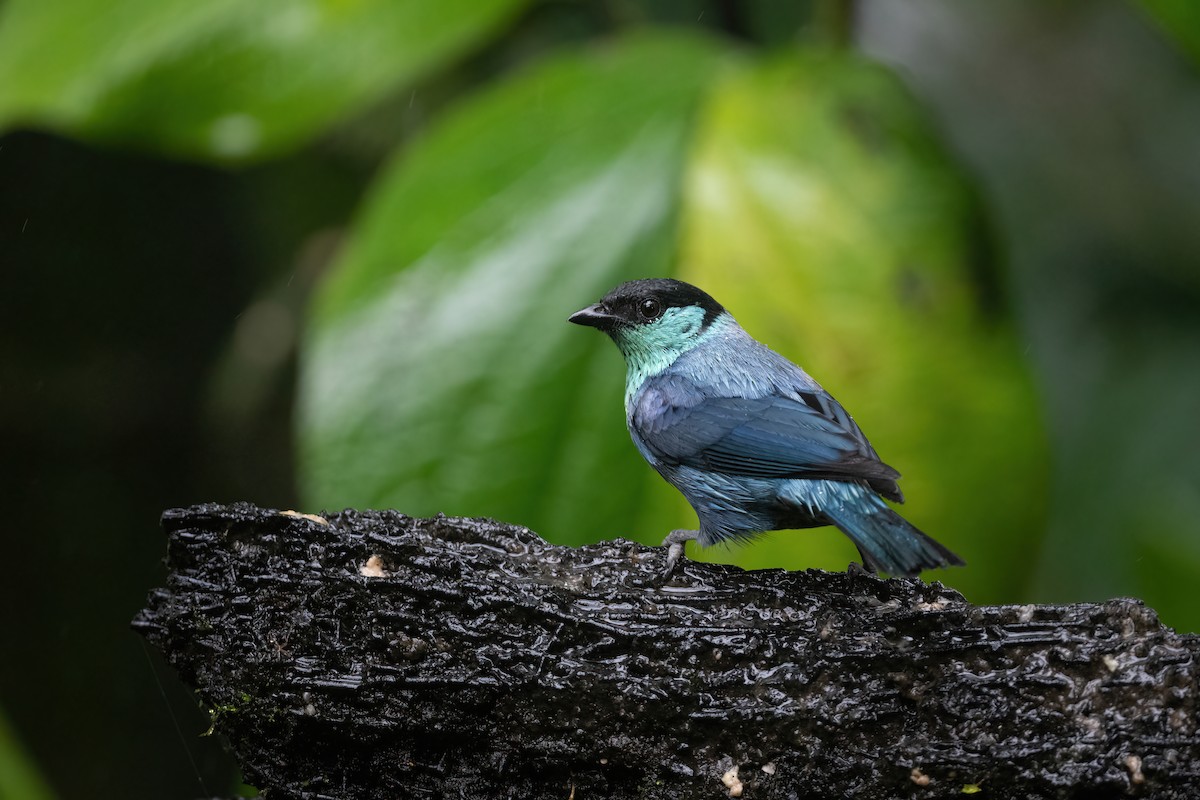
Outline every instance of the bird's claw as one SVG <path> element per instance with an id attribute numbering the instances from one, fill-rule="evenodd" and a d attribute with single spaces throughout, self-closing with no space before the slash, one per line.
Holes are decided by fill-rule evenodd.
<path id="1" fill-rule="evenodd" d="M 684 554 L 684 546 L 686 542 L 697 539 L 699 531 L 679 529 L 673 531 L 664 538 L 662 545 L 668 548 L 665 568 L 660 578 L 664 581 L 669 579 Z"/>
<path id="2" fill-rule="evenodd" d="M 681 543 L 672 543 L 668 545 L 668 550 L 666 560 L 666 565 L 661 575 L 662 580 L 666 580 L 670 578 L 676 567 L 684 552 L 684 545 Z"/>

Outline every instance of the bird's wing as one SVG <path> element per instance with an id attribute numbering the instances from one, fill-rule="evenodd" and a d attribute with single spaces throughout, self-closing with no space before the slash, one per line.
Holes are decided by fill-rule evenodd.
<path id="1" fill-rule="evenodd" d="M 887 496 L 898 490 L 893 483 L 900 473 L 881 462 L 862 432 L 838 402 L 821 389 L 796 391 L 794 398 L 777 393 L 760 398 L 710 397 L 681 376 L 666 376 L 647 385 L 634 409 L 632 422 L 646 447 L 661 461 L 722 473 L 761 478 L 823 478 L 868 480 Z"/>

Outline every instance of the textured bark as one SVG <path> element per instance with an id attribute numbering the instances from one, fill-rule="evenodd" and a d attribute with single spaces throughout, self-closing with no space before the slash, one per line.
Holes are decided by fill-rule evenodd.
<path id="1" fill-rule="evenodd" d="M 942 585 L 848 573 L 756 571 L 685 561 L 670 581 L 660 581 L 664 552 L 622 540 L 578 548 L 551 546 L 526 529 L 478 519 L 413 519 L 394 512 L 344 512 L 321 520 L 238 505 L 168 511 L 162 519 L 169 536 L 167 588 L 154 591 L 134 623 L 197 691 L 243 766 L 246 779 L 275 798 L 513 797 L 566 799 L 726 797 L 733 768 L 746 798 L 943 798 L 980 788 L 982 797 L 1200 798 L 1200 736 L 1197 711 L 1197 637 L 1174 633 L 1134 599 L 1066 606 L 975 607 Z"/>

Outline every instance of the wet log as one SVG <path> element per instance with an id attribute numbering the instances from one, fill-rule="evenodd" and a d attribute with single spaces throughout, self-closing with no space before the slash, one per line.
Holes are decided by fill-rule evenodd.
<path id="1" fill-rule="evenodd" d="M 517 798 L 949 798 L 980 790 L 980 797 L 1063 798 L 1197 798 L 1200 794 L 1199 639 L 1170 631 L 1136 599 L 1062 606 L 973 606 L 942 584 L 850 573 L 755 571 L 688 561 L 663 582 L 664 551 L 621 540 L 576 548 L 552 546 L 525 528 L 479 519 L 415 519 L 393 512 L 353 512 L 314 517 L 243 506 L 206 505 L 166 512 L 168 585 L 153 592 L 134 623 L 196 691 L 243 767 L 245 778 L 272 798 L 512 797 Z"/>

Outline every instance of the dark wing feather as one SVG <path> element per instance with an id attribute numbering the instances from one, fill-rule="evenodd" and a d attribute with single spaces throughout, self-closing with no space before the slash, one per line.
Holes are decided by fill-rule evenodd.
<path id="1" fill-rule="evenodd" d="M 824 391 L 798 392 L 798 399 L 777 394 L 759 398 L 706 397 L 689 381 L 678 376 L 666 376 L 648 385 L 635 410 L 634 423 L 646 447 L 660 460 L 715 472 L 761 478 L 819 478 L 867 480 L 882 495 L 899 500 L 900 494 L 895 482 L 900 473 L 882 463 L 860 429 L 838 403 Z"/>

